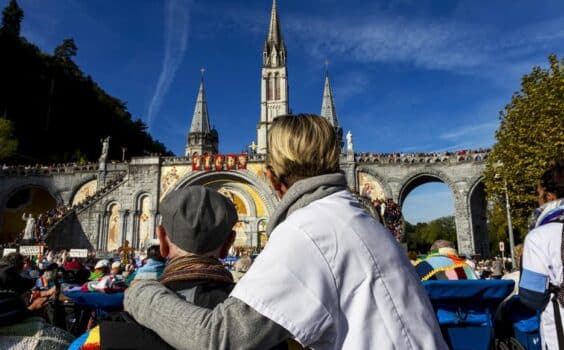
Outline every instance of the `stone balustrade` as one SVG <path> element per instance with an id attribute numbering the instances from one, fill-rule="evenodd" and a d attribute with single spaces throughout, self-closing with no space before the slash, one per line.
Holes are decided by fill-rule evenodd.
<path id="1" fill-rule="evenodd" d="M 355 161 L 358 163 L 370 163 L 393 164 L 404 164 L 409 165 L 409 164 L 432 163 L 448 163 L 471 162 L 481 162 L 487 160 L 489 156 L 489 152 L 477 152 L 457 153 L 457 152 L 442 154 L 407 155 L 384 155 L 364 153 L 355 154 Z"/>

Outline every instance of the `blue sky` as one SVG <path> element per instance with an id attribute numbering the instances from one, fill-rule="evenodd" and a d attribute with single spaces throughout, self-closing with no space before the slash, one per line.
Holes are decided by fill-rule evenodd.
<path id="1" fill-rule="evenodd" d="M 564 48 L 564 0 L 521 1 L 430 0 L 350 1 L 326 0 L 280 0 L 278 4 L 281 25 L 288 51 L 290 102 L 293 112 L 320 112 L 325 62 L 328 58 L 338 115 L 344 130 L 353 131 L 355 150 L 375 152 L 419 152 L 488 147 L 492 145 L 500 111 L 519 87 L 520 77 L 536 65 L 546 65 L 546 58 L 551 52 L 562 56 Z M 182 154 L 198 88 L 201 66 L 205 66 L 206 89 L 211 120 L 220 133 L 220 152 L 240 151 L 256 138 L 256 126 L 259 116 L 259 83 L 261 58 L 271 7 L 271 0 L 140 0 L 136 1 L 20 0 L 25 16 L 22 28 L 23 35 L 48 53 L 65 38 L 74 37 L 78 47 L 76 61 L 85 73 L 90 75 L 109 93 L 126 101 L 133 116 L 148 122 L 152 134 L 175 153 Z M 411 222 L 423 221 L 453 212 L 452 199 L 445 185 L 429 184 L 416 189 L 407 199 L 403 210 Z M 9 0 L 0 0 L 3 8 Z"/>

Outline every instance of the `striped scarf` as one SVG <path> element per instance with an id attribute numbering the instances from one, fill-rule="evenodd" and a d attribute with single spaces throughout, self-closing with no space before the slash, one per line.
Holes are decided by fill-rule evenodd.
<path id="1" fill-rule="evenodd" d="M 534 210 L 529 223 L 529 230 L 533 230 L 535 228 L 543 225 L 547 223 L 556 221 L 560 221 L 564 220 L 564 198 L 562 198 L 546 203 L 539 207 Z"/>
<path id="2" fill-rule="evenodd" d="M 233 278 L 231 274 L 221 263 L 218 259 L 210 257 L 205 257 L 198 255 L 187 255 L 173 258 L 167 264 L 159 280 L 159 281 L 165 285 L 179 281 L 196 280 L 219 281 L 217 282 L 233 283 Z"/>

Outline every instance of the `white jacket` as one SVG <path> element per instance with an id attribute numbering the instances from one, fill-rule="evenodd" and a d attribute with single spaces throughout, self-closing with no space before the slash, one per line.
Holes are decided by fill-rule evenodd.
<path id="1" fill-rule="evenodd" d="M 559 287 L 563 281 L 562 268 L 561 246 L 562 240 L 562 223 L 549 223 L 538 227 L 528 233 L 525 240 L 523 256 L 523 266 L 519 288 L 519 293 L 526 303 L 539 305 L 546 301 L 549 283 Z M 543 344 L 543 349 L 558 349 L 558 344 L 556 332 L 554 314 L 552 302 L 549 301 L 541 315 L 541 337 Z M 564 317 L 564 308 L 560 307 L 560 313 Z"/>
<path id="2" fill-rule="evenodd" d="M 428 298 L 416 274 L 407 257 L 393 237 L 385 228 L 366 213 L 348 191 L 341 191 L 316 201 L 290 214 L 273 232 L 265 249 L 258 257 L 245 276 L 236 286 L 231 295 L 241 300 L 263 315 L 284 327 L 303 345 L 319 349 L 447 349 Z"/>

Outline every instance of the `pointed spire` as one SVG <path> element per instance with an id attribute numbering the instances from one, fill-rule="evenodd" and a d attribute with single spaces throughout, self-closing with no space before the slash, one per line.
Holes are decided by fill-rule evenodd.
<path id="1" fill-rule="evenodd" d="M 195 108 L 190 129 L 190 133 L 210 133 L 210 127 L 208 110 L 205 92 L 204 85 L 204 74 L 205 70 L 202 66 L 201 71 L 201 81 L 198 94 Z"/>
<path id="2" fill-rule="evenodd" d="M 273 0 L 270 22 L 269 29 L 265 43 L 263 54 L 263 66 L 274 67 L 285 66 L 286 58 L 286 49 L 282 34 L 280 27 L 280 21 L 278 16 L 276 0 Z"/>
<path id="3" fill-rule="evenodd" d="M 321 116 L 322 116 L 328 120 L 334 128 L 338 128 L 339 126 L 337 115 L 332 92 L 329 79 L 328 64 L 326 60 L 325 65 L 326 63 L 325 81 L 323 97 L 321 112 Z"/>
<path id="4" fill-rule="evenodd" d="M 277 11 L 277 5 L 276 0 L 273 0 L 269 30 L 267 38 L 268 43 L 269 42 L 273 42 L 277 44 L 281 43 L 283 41 L 279 23 L 279 19 Z"/>

